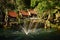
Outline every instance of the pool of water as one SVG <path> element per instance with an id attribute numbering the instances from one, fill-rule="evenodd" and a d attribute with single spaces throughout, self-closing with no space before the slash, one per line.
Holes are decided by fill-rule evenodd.
<path id="1" fill-rule="evenodd" d="M 24 32 L 18 31 L 7 30 L 3 31 L 5 30 L 0 30 L 0 39 L 3 40 L 59 40 L 60 38 L 60 32 L 58 32 L 54 29 L 44 30 L 46 29 L 38 29 L 34 32 L 30 32 L 27 36 Z"/>

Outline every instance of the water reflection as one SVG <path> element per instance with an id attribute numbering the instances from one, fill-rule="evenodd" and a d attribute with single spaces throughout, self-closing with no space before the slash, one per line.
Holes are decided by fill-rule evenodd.
<path id="1" fill-rule="evenodd" d="M 59 34 L 56 34 L 56 30 L 54 29 L 46 30 L 42 28 L 38 29 L 36 29 L 35 32 L 30 31 L 27 35 L 25 32 L 21 31 L 11 31 L 13 30 L 7 31 L 9 30 L 2 32 L 1 30 L 0 35 L 0 39 L 5 40 L 45 40 L 47 38 L 52 40 L 51 38 L 53 38 L 53 40 L 54 40 L 54 39 L 58 38 Z"/>

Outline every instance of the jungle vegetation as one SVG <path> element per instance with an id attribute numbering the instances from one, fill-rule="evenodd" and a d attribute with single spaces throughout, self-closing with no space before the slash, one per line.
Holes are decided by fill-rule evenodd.
<path id="1" fill-rule="evenodd" d="M 5 12 L 7 10 L 5 9 L 10 10 L 8 9 L 17 11 L 22 9 L 26 10 L 31 8 L 32 9 L 36 10 L 38 14 L 37 13 L 38 17 L 39 17 L 45 20 L 46 20 L 49 15 L 51 16 L 47 19 L 50 21 L 50 22 L 53 28 L 54 27 L 57 26 L 55 27 L 60 27 L 60 18 L 59 18 L 55 16 L 58 15 L 60 17 L 60 14 L 57 13 L 60 13 L 60 0 L 0 0 L 0 10 L 1 10 Z M 48 15 L 48 16 L 47 17 L 47 15 Z"/>

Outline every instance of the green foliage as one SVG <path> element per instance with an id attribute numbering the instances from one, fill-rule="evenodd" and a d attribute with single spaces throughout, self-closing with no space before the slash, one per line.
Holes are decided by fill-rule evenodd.
<path id="1" fill-rule="evenodd" d="M 50 13 L 50 16 L 53 17 L 53 14 L 57 12 L 55 11 L 59 11 L 57 10 L 60 9 L 60 0 L 12 0 L 14 1 L 13 4 L 11 0 L 11 2 L 8 0 L 0 0 L 0 9 L 2 9 L 6 14 L 6 9 L 10 9 L 16 11 L 16 12 L 22 9 L 32 8 L 36 10 L 38 12 L 37 16 L 38 14 L 38 18 L 39 16 L 42 17 L 42 15 L 47 16 L 42 13 L 46 12 L 47 13 L 49 14 Z M 23 23 L 24 20 L 20 20 L 20 18 L 18 22 L 20 23 Z M 52 23 L 52 27 L 57 27 L 58 25 L 53 24 L 55 25 L 53 25 Z M 51 23 L 47 21 L 48 26 L 49 24 Z M 48 12 L 50 9 L 50 12 L 48 13 Z M 29 21 L 25 21 L 27 22 Z M 56 24 L 58 24 L 57 22 Z M 27 24 L 28 24 L 29 23 L 27 23 Z"/>
<path id="2" fill-rule="evenodd" d="M 36 3 L 36 0 L 31 0 L 31 6 L 34 7 Z"/>
<path id="3" fill-rule="evenodd" d="M 43 12 L 50 9 L 51 10 L 51 14 L 53 14 L 55 10 L 54 8 L 57 6 L 59 7 L 60 5 L 60 1 L 58 0 L 31 0 L 31 7 L 33 7 L 36 11 L 37 9 L 38 15 L 38 16 L 42 16 Z"/>
<path id="4" fill-rule="evenodd" d="M 42 15 L 43 11 L 45 11 L 47 8 L 47 1 L 41 1 L 43 2 L 39 2 L 38 4 L 35 8 L 38 12 L 39 13 L 38 16 L 39 14 Z"/>
<path id="5" fill-rule="evenodd" d="M 16 5 L 18 10 L 21 9 L 23 9 L 25 6 L 23 1 L 21 0 L 16 0 Z"/>

